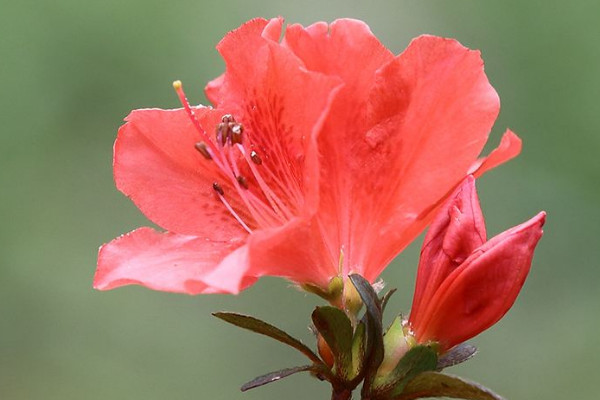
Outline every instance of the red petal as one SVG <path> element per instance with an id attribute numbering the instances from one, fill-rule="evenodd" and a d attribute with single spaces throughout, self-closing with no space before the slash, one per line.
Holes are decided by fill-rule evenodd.
<path id="1" fill-rule="evenodd" d="M 224 73 L 218 77 L 210 81 L 205 87 L 205 94 L 208 99 L 215 107 L 218 103 L 220 98 L 220 91 L 223 84 L 224 78 Z"/>
<path id="2" fill-rule="evenodd" d="M 216 106 L 222 103 L 227 94 L 227 90 L 223 89 L 225 82 L 226 73 L 230 81 L 234 76 L 238 80 L 244 80 L 245 74 L 247 80 L 252 80 L 253 78 L 247 69 L 250 65 L 250 70 L 256 64 L 261 64 L 257 60 L 252 58 L 269 42 L 274 42 L 278 41 L 280 35 L 283 22 L 283 18 L 275 18 L 269 21 L 265 19 L 257 18 L 245 23 L 238 28 L 228 33 L 217 46 L 217 48 L 223 56 L 227 64 L 227 72 L 214 79 L 207 84 L 205 88 L 205 93 L 208 99 Z"/>
<path id="3" fill-rule="evenodd" d="M 251 82 L 256 80 L 255 72 L 265 67 L 259 62 L 268 43 L 276 42 L 279 38 L 283 22 L 282 18 L 267 20 L 258 18 L 249 21 L 227 34 L 216 47 L 226 62 L 226 73 L 208 83 L 206 88 L 207 96 L 212 103 L 218 106 L 222 104 L 235 83 Z"/>
<path id="4" fill-rule="evenodd" d="M 137 284 L 156 290 L 191 294 L 212 293 L 237 293 L 252 284 L 256 279 L 247 276 L 246 271 L 248 267 L 247 249 L 241 241 L 214 241 L 207 239 L 170 233 L 159 233 L 150 228 L 141 228 L 120 237 L 101 247 L 98 257 L 98 266 L 94 280 L 94 289 L 107 290 L 126 285 Z M 214 279 L 208 283 L 205 277 L 216 274 L 222 269 L 226 269 L 229 273 L 215 284 Z"/>
<path id="5" fill-rule="evenodd" d="M 330 279 L 338 274 L 337 267 L 339 253 L 335 255 L 335 259 L 331 258 L 330 253 L 323 241 L 323 232 L 315 220 L 296 219 L 279 228 L 258 231 L 250 237 L 249 249 L 251 264 L 249 273 L 254 276 L 261 276 L 266 275 L 283 277 L 298 283 L 309 283 L 326 288 Z"/>
<path id="6" fill-rule="evenodd" d="M 397 253 L 415 238 L 431 220 L 432 212 L 464 177 L 482 149 L 499 110 L 498 96 L 487 80 L 479 52 L 467 49 L 454 40 L 425 36 L 414 40 L 402 54 L 379 71 L 367 107 L 358 107 L 354 99 L 342 98 L 332 108 L 331 116 L 320 137 L 320 149 L 324 155 L 322 165 L 331 195 L 322 202 L 325 211 L 339 209 L 339 221 L 350 221 L 350 225 L 337 227 L 342 247 L 353 248 L 349 268 L 361 271 L 368 280 L 374 280 Z"/>
<path id="7" fill-rule="evenodd" d="M 352 190 L 352 186 L 362 184 L 362 175 L 354 176 L 354 168 L 362 168 L 365 160 L 353 150 L 363 145 L 366 128 L 364 126 L 366 102 L 370 90 L 374 83 L 375 71 L 383 65 L 393 59 L 393 55 L 377 39 L 363 22 L 351 20 L 339 20 L 329 25 L 321 22 L 305 28 L 299 25 L 291 25 L 287 29 L 283 44 L 291 49 L 304 63 L 309 70 L 315 71 L 342 78 L 345 84 L 336 97 L 317 140 L 320 154 L 320 194 L 319 226 L 327 246 L 333 269 L 337 270 L 341 253 L 344 253 L 344 264 L 342 273 L 347 273 L 351 270 L 362 273 L 361 267 L 353 253 L 360 248 L 350 237 L 351 233 L 361 236 L 360 232 L 364 225 L 356 231 L 349 228 L 353 214 L 350 210 L 355 199 L 347 193 Z M 372 200 L 374 195 L 370 193 L 366 196 Z"/>
<path id="8" fill-rule="evenodd" d="M 482 175 L 486 172 L 507 161 L 515 157 L 520 153 L 522 145 L 521 139 L 511 131 L 507 130 L 501 139 L 499 146 L 492 151 L 489 155 L 478 160 L 471 166 L 470 171 L 476 178 Z"/>
<path id="9" fill-rule="evenodd" d="M 263 161 L 261 168 L 270 170 L 263 176 L 269 187 L 290 209 L 294 215 L 313 214 L 317 199 L 318 165 L 316 145 L 314 138 L 328 112 L 330 103 L 340 83 L 339 79 L 307 71 L 296 56 L 278 43 L 283 20 L 279 19 L 269 21 L 255 20 L 228 34 L 217 47 L 226 62 L 226 72 L 220 85 L 218 100 L 219 106 L 231 111 L 237 120 L 243 122 L 245 135 L 249 148 L 256 150 Z M 210 92 L 215 93 L 211 86 Z"/>
<path id="10" fill-rule="evenodd" d="M 126 119 L 127 123 L 120 128 L 114 151 L 114 174 L 117 187 L 133 201 L 147 217 L 160 226 L 170 231 L 199 236 L 208 236 L 221 240 L 246 237 L 246 233 L 216 197 L 212 185 L 219 173 L 214 164 L 204 158 L 193 146 L 202 138 L 195 129 L 183 109 L 173 110 L 146 109 L 133 111 Z M 211 109 L 200 108 L 197 112 L 200 118 Z"/>
<path id="11" fill-rule="evenodd" d="M 545 213 L 543 211 L 530 220 L 495 237 L 478 249 L 457 269 L 453 271 L 440 287 L 426 309 L 420 325 L 413 328 L 419 341 L 435 340 L 441 342 L 443 349 L 448 349 L 480 333 L 498 321 L 510 308 L 516 299 L 529 271 L 535 246 L 543 234 L 542 227 L 545 221 Z"/>
<path id="12" fill-rule="evenodd" d="M 382 66 L 393 59 L 393 54 L 381 44 L 364 22 L 350 19 L 341 19 L 329 24 L 321 22 L 305 28 L 298 24 L 289 25 L 282 45 L 289 47 L 303 62 L 307 69 L 342 78 L 348 90 L 363 99 L 373 83 L 374 72 Z"/>
<path id="13" fill-rule="evenodd" d="M 423 306 L 428 303 L 444 280 L 478 247 L 485 243 L 486 239 L 485 225 L 476 191 L 474 178 L 470 175 L 453 194 L 436 217 L 426 235 L 420 257 L 414 297 L 410 315 L 411 325 L 418 326 Z"/>

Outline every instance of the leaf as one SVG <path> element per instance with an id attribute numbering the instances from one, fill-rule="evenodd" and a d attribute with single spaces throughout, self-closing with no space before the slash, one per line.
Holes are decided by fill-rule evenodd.
<path id="1" fill-rule="evenodd" d="M 351 322 L 343 311 L 335 307 L 327 306 L 316 307 L 312 314 L 312 319 L 316 329 L 323 337 L 329 346 L 335 358 L 335 363 L 339 375 L 346 378 L 350 375 L 352 359 L 351 348 L 352 350 L 353 332 Z"/>
<path id="2" fill-rule="evenodd" d="M 296 373 L 306 371 L 314 371 L 319 369 L 314 365 L 307 365 L 290 368 L 288 368 L 272 372 L 258 377 L 242 385 L 241 390 L 243 392 L 266 384 L 271 383 Z"/>
<path id="3" fill-rule="evenodd" d="M 437 352 L 430 347 L 419 345 L 409 350 L 399 362 L 392 372 L 388 376 L 381 386 L 390 388 L 389 392 L 394 396 L 399 395 L 410 381 L 418 375 L 426 371 L 431 371 L 435 369 L 437 365 Z M 388 393 L 388 390 L 383 391 Z"/>
<path id="4" fill-rule="evenodd" d="M 298 350 L 305 355 L 312 361 L 318 364 L 322 364 L 321 359 L 308 347 L 299 340 L 292 337 L 288 334 L 278 328 L 256 318 L 250 316 L 226 312 L 216 312 L 212 314 L 218 318 L 237 326 L 272 338 L 290 346 Z"/>
<path id="5" fill-rule="evenodd" d="M 398 289 L 395 288 L 391 289 L 382 297 L 380 301 L 382 314 L 384 312 L 388 302 L 391 297 L 397 290 Z"/>
<path id="6" fill-rule="evenodd" d="M 409 382 L 400 396 L 394 398 L 394 400 L 408 400 L 431 397 L 443 397 L 458 398 L 470 400 L 505 400 L 490 390 L 476 383 L 454 376 L 432 371 L 422 373 Z"/>
<path id="7" fill-rule="evenodd" d="M 383 340 L 382 315 L 379 299 L 377 295 L 368 281 L 360 275 L 356 274 L 350 274 L 349 278 L 358 292 L 366 308 L 367 342 L 366 346 L 365 375 L 365 382 L 363 386 L 363 393 L 368 393 L 371 382 L 376 372 L 384 357 Z"/>
<path id="8" fill-rule="evenodd" d="M 467 343 L 463 343 L 454 347 L 440 357 L 436 369 L 439 370 L 456 365 L 468 360 L 474 356 L 478 351 L 476 347 Z"/>

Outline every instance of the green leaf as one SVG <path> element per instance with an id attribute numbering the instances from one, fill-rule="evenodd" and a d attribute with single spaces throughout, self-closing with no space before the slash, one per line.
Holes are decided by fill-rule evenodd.
<path id="1" fill-rule="evenodd" d="M 477 352 L 477 348 L 474 346 L 469 344 L 463 343 L 453 348 L 441 356 L 438 361 L 437 370 L 439 370 L 459 364 L 473 357 Z"/>
<path id="2" fill-rule="evenodd" d="M 338 371 L 338 375 L 347 378 L 350 376 L 352 359 L 351 351 L 353 338 L 353 331 L 351 323 L 345 313 L 336 307 L 327 306 L 317 307 L 312 314 L 312 320 L 316 329 L 323 337 L 329 346 L 335 358 L 335 365 Z"/>
<path id="3" fill-rule="evenodd" d="M 425 371 L 431 371 L 435 369 L 437 365 L 437 352 L 428 346 L 419 345 L 409 350 L 399 362 L 392 372 L 379 382 L 376 381 L 375 390 L 379 392 L 391 393 L 393 397 L 399 395 L 410 381 L 418 375 Z"/>
<path id="4" fill-rule="evenodd" d="M 394 400 L 408 400 L 431 397 L 444 397 L 457 398 L 471 400 L 505 400 L 490 390 L 476 383 L 468 381 L 458 377 L 437 372 L 429 371 L 422 373 L 409 382 L 400 396 L 394 398 Z"/>
<path id="5" fill-rule="evenodd" d="M 288 368 L 276 371 L 260 376 L 245 384 L 241 388 L 242 392 L 270 383 L 274 382 L 281 379 L 296 373 L 306 371 L 314 371 L 319 369 L 314 365 L 306 365 L 303 366 Z"/>
<path id="6" fill-rule="evenodd" d="M 212 314 L 216 317 L 234 325 L 272 338 L 290 346 L 298 350 L 305 355 L 312 361 L 318 364 L 323 364 L 320 358 L 309 348 L 299 340 L 292 337 L 288 334 L 278 328 L 256 318 L 250 316 L 226 312 L 216 312 Z"/>
<path id="7" fill-rule="evenodd" d="M 366 308 L 366 321 L 367 333 L 366 356 L 364 374 L 365 372 L 365 382 L 363 386 L 363 393 L 368 393 L 370 388 L 371 382 L 376 372 L 384 357 L 383 340 L 382 315 L 379 298 L 368 281 L 358 274 L 351 274 L 349 278 L 358 292 Z"/>

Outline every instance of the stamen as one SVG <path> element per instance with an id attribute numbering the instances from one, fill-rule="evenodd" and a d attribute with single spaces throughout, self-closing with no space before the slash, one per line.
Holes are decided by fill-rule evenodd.
<path id="1" fill-rule="evenodd" d="M 293 218 L 293 214 L 281 200 L 268 186 L 253 163 L 259 164 L 262 162 L 254 150 L 251 152 L 250 159 L 249 158 L 242 145 L 237 145 L 238 148 L 246 161 L 258 183 L 262 191 L 269 202 L 274 211 L 282 217 L 289 219 Z M 260 163 L 256 162 L 252 158 L 252 153 L 256 156 L 260 162 Z M 253 164 L 250 160 L 252 159 Z"/>
<path id="2" fill-rule="evenodd" d="M 247 181 L 245 177 L 241 175 L 238 175 L 236 179 L 237 181 L 240 185 L 242 187 L 245 189 L 248 189 L 248 185 Z"/>
<path id="3" fill-rule="evenodd" d="M 229 131 L 231 134 L 231 140 L 232 144 L 241 144 L 242 142 L 243 127 L 242 124 L 238 123 L 230 123 L 229 126 Z"/>
<path id="4" fill-rule="evenodd" d="M 206 140 L 207 144 L 207 148 L 211 151 L 212 154 L 216 154 L 216 148 L 208 138 L 208 136 L 200 124 L 196 117 L 194 112 L 191 108 L 189 103 L 183 90 L 182 83 L 179 79 L 173 82 L 173 87 L 177 94 L 181 103 L 185 110 L 189 118 L 196 129 Z M 223 167 L 218 163 L 219 167 Z"/>
<path id="5" fill-rule="evenodd" d="M 206 143 L 202 142 L 197 142 L 195 145 L 196 150 L 202 154 L 202 156 L 208 160 L 212 160 L 212 156 L 209 151 L 206 145 Z"/>
<path id="6" fill-rule="evenodd" d="M 212 187 L 213 185 L 213 189 L 220 195 L 223 196 L 224 194 L 224 192 L 222 188 L 217 182 L 213 182 Z"/>
<path id="7" fill-rule="evenodd" d="M 255 164 L 260 165 L 262 164 L 262 160 L 256 151 L 252 150 L 250 154 L 251 159 Z"/>
<path id="8" fill-rule="evenodd" d="M 224 205 L 231 214 L 240 224 L 248 233 L 252 233 L 252 231 L 235 211 L 227 201 L 225 198 L 224 199 L 222 188 L 220 192 L 216 189 L 215 189 L 219 195 L 219 198 Z M 214 189 L 216 184 L 220 189 L 220 187 L 217 183 L 213 183 L 213 187 Z"/>

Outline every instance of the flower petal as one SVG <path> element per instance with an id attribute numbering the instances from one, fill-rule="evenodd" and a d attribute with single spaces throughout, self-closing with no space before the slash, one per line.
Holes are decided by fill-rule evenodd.
<path id="1" fill-rule="evenodd" d="M 509 160 L 515 157 L 520 153 L 522 145 L 521 139 L 511 131 L 507 130 L 501 139 L 499 146 L 492 151 L 488 156 L 478 159 L 470 168 L 469 173 L 473 174 L 476 178 L 484 174 L 484 173 Z"/>
<path id="2" fill-rule="evenodd" d="M 98 266 L 94 280 L 94 289 L 107 290 L 126 285 L 137 284 L 156 290 L 191 294 L 212 293 L 237 293 L 254 283 L 256 279 L 247 276 L 246 271 L 248 266 L 247 249 L 242 241 L 212 241 L 207 239 L 170 233 L 159 233 L 150 228 L 140 228 L 101 246 L 98 257 Z M 206 281 L 207 276 L 217 274 L 222 268 L 228 272 L 219 282 L 213 278 L 210 283 Z"/>
<path id="3" fill-rule="evenodd" d="M 256 150 L 263 162 L 260 167 L 262 177 L 271 191 L 280 199 L 293 215 L 313 214 L 318 197 L 317 185 L 318 179 L 318 154 L 314 138 L 329 110 L 329 106 L 341 83 L 340 79 L 305 70 L 299 59 L 288 49 L 278 43 L 283 23 L 281 19 L 268 20 L 254 20 L 229 33 L 217 46 L 226 63 L 226 72 L 223 78 L 211 83 L 208 88 L 211 97 L 218 100 L 218 108 L 224 108 L 231 111 L 237 120 L 243 123 L 247 150 Z M 215 85 L 221 85 L 216 96 Z"/>
<path id="4" fill-rule="evenodd" d="M 287 27 L 283 45 L 291 49 L 302 61 L 307 69 L 333 76 L 340 77 L 344 82 L 348 91 L 353 93 L 356 99 L 364 99 L 373 82 L 375 71 L 393 59 L 393 54 L 381 44 L 364 22 L 351 19 L 340 19 L 329 24 L 321 22 L 312 25 L 305 28 L 298 24 L 293 24 Z"/>
<path id="5" fill-rule="evenodd" d="M 469 176 L 457 189 L 446 203 L 433 222 L 426 235 L 422 249 L 419 263 L 414 297 L 410 317 L 411 325 L 418 325 L 419 319 L 422 315 L 422 305 L 428 302 L 442 283 L 472 252 L 486 241 L 485 224 L 477 196 L 474 177 Z"/>
<path id="6" fill-rule="evenodd" d="M 367 122 L 355 119 L 345 124 L 346 130 L 364 133 L 351 136 L 352 140 L 325 140 L 319 143 L 324 154 L 351 160 L 344 174 L 338 173 L 332 193 L 339 193 L 329 199 L 329 207 L 336 205 L 352 224 L 339 230 L 356 233 L 357 237 L 347 240 L 354 245 L 358 243 L 362 248 L 355 252 L 354 263 L 362 268 L 366 279 L 374 280 L 391 260 L 399 252 L 418 235 L 431 220 L 433 213 L 458 183 L 462 181 L 484 146 L 499 109 L 499 99 L 484 73 L 483 64 L 478 51 L 469 50 L 456 41 L 437 37 L 424 36 L 414 40 L 402 54 L 377 72 L 376 83 L 371 92 L 366 114 L 354 113 Z M 331 125 L 324 127 L 330 131 L 320 137 L 334 136 Z M 340 165 L 342 161 L 322 164 L 327 167 Z M 348 186 L 348 173 L 357 184 Z M 342 121 L 331 121 L 341 127 Z"/>
<path id="7" fill-rule="evenodd" d="M 214 79 L 207 83 L 205 87 L 205 94 L 207 98 L 213 105 L 217 105 L 219 101 L 220 97 L 220 90 L 223 84 L 224 78 L 224 74 L 221 74 L 220 76 Z"/>
<path id="8" fill-rule="evenodd" d="M 238 28 L 228 33 L 217 46 L 222 55 L 228 55 L 225 59 L 226 63 L 229 63 L 227 72 L 214 79 L 207 84 L 205 88 L 205 93 L 207 97 L 216 107 L 223 101 L 223 97 L 227 95 L 227 90 L 223 89 L 226 74 L 231 75 L 243 75 L 245 66 L 249 64 L 253 60 L 246 58 L 236 58 L 235 50 L 228 54 L 227 50 L 223 54 L 223 49 L 239 49 L 245 55 L 255 54 L 265 45 L 266 40 L 273 41 L 278 41 L 283 22 L 283 18 L 275 18 L 269 21 L 261 18 L 255 18 L 243 24 Z M 248 75 L 246 79 L 252 79 L 252 75 Z"/>
<path id="9" fill-rule="evenodd" d="M 478 334 L 498 321 L 512 306 L 529 272 L 535 247 L 542 235 L 542 227 L 545 221 L 545 213 L 542 212 L 527 222 L 508 230 L 493 238 L 474 252 L 461 266 L 452 272 L 439 288 L 434 297 L 427 306 L 419 325 L 413 326 L 416 335 L 420 342 L 435 340 L 440 342 L 444 351 Z"/>
<path id="10" fill-rule="evenodd" d="M 330 251 L 325 246 L 323 240 L 319 240 L 323 234 L 322 230 L 315 219 L 301 219 L 297 218 L 282 227 L 258 231 L 251 235 L 249 243 L 250 268 L 248 273 L 254 276 L 261 276 L 266 275 L 283 277 L 298 283 L 307 283 L 326 288 L 330 279 L 338 274 L 337 265 L 339 253 L 334 260 L 330 256 Z"/>
<path id="11" fill-rule="evenodd" d="M 247 234 L 216 197 L 212 185 L 219 173 L 214 164 L 204 158 L 193 146 L 200 140 L 200 133 L 196 131 L 183 109 L 173 110 L 145 109 L 133 111 L 126 119 L 127 123 L 120 128 L 114 149 L 114 174 L 117 187 L 133 201 L 147 217 L 160 226 L 170 231 L 199 236 L 205 236 L 220 240 L 243 238 Z M 200 108 L 196 110 L 200 119 L 211 110 L 206 108 Z"/>

